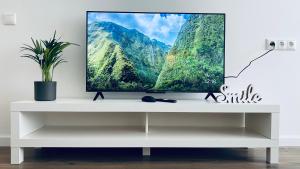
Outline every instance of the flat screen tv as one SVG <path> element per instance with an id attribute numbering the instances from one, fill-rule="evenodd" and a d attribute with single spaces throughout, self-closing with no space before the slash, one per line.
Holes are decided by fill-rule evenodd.
<path id="1" fill-rule="evenodd" d="M 86 88 L 88 92 L 180 92 L 187 92 L 204 93 L 219 92 L 219 88 L 224 82 L 225 42 L 225 14 L 207 13 L 174 13 L 110 12 L 88 11 L 86 18 L 87 45 Z"/>

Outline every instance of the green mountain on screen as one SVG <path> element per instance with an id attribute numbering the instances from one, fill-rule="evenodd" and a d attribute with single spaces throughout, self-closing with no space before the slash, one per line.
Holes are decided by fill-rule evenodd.
<path id="1" fill-rule="evenodd" d="M 165 63 L 154 88 L 156 89 L 179 90 L 198 91 L 200 87 L 202 91 L 212 90 L 217 91 L 219 86 L 223 84 L 222 78 L 223 80 L 224 48 L 224 20 L 223 16 L 211 15 L 197 15 L 192 15 L 182 27 L 174 44 L 166 56 Z M 216 87 L 213 89 L 210 87 Z M 211 85 L 212 83 L 216 85 Z"/>
<path id="2" fill-rule="evenodd" d="M 160 73 L 165 61 L 165 57 L 171 47 L 157 40 L 153 40 L 134 29 L 128 29 L 111 22 L 98 22 L 96 23 L 92 23 L 88 25 L 88 51 L 88 67 L 87 72 L 88 82 L 87 86 L 91 89 L 116 90 L 125 90 L 129 91 L 134 90 L 140 90 L 153 88 Z"/>

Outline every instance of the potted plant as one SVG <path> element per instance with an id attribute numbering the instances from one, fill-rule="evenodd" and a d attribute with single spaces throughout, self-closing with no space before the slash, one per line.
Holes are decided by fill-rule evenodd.
<path id="1" fill-rule="evenodd" d="M 56 32 L 55 30 L 53 37 L 48 40 L 35 40 L 31 38 L 33 46 L 25 44 L 21 47 L 21 51 L 27 51 L 28 53 L 23 54 L 21 57 L 29 58 L 36 62 L 39 66 L 41 70 L 42 74 L 42 81 L 34 81 L 34 92 L 35 100 L 40 101 L 52 101 L 56 99 L 56 85 L 57 85 L 56 81 L 53 81 L 53 74 L 56 67 L 62 63 L 67 61 L 62 57 L 62 53 L 64 49 L 71 45 L 78 45 L 73 43 L 60 41 L 60 38 L 56 39 Z"/>

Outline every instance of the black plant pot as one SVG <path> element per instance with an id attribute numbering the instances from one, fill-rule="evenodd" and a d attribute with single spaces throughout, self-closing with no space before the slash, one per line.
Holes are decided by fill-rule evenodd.
<path id="1" fill-rule="evenodd" d="M 56 89 L 57 83 L 55 82 L 47 82 L 37 81 L 35 82 L 34 83 L 34 90 L 35 100 L 38 101 L 52 101 L 56 100 Z"/>

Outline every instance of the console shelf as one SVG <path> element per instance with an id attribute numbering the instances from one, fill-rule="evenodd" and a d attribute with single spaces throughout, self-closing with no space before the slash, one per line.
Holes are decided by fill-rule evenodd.
<path id="1" fill-rule="evenodd" d="M 23 144 L 24 147 L 34 147 L 38 146 L 45 147 L 78 147 L 78 143 L 82 147 L 97 147 L 100 145 L 106 147 L 166 147 L 170 146 L 175 147 L 182 147 L 182 142 L 186 143 L 185 147 L 248 147 L 250 144 L 254 147 L 265 147 L 271 144 L 272 145 L 276 146 L 276 141 L 271 140 L 262 135 L 252 131 L 249 131 L 244 128 L 240 128 L 206 127 L 151 127 L 149 133 L 145 133 L 142 127 L 119 127 L 111 126 L 107 127 L 97 126 L 45 126 L 20 138 L 20 140 Z"/>
<path id="2" fill-rule="evenodd" d="M 99 126 L 45 126 L 37 130 L 24 136 L 20 140 L 23 144 L 24 147 L 79 147 L 127 147 L 143 147 L 143 141 L 145 140 L 145 136 L 143 128 L 139 127 L 115 127 L 111 126 L 107 127 Z"/>
<path id="3" fill-rule="evenodd" d="M 175 127 L 150 127 L 148 135 L 148 141 L 152 144 L 148 147 L 191 147 L 189 148 L 198 147 L 215 147 L 219 148 L 230 147 L 265 147 L 271 145 L 276 146 L 276 141 L 268 139 L 268 138 L 260 134 L 250 130 L 248 130 L 243 127 L 187 127 L 177 126 Z"/>
<path id="4" fill-rule="evenodd" d="M 30 101 L 12 102 L 11 107 L 11 164 L 20 164 L 23 160 L 23 147 L 142 147 L 144 155 L 150 155 L 150 147 L 172 147 L 176 148 L 183 147 L 187 148 L 204 147 L 216 147 L 220 148 L 231 147 L 245 147 L 249 148 L 262 147 L 267 148 L 267 161 L 271 163 L 278 163 L 278 136 L 279 106 L 275 105 L 257 104 L 221 104 L 202 102 L 198 100 L 180 100 L 177 104 L 163 103 L 144 103 L 137 100 L 106 100 L 93 102 L 89 100 L 75 99 L 66 99 L 53 102 L 40 102 Z M 220 121 L 214 125 L 209 125 L 198 122 L 201 118 L 212 118 L 211 121 L 220 116 L 223 121 L 235 121 L 236 116 L 241 116 L 243 120 L 242 125 L 228 126 L 219 126 Z M 59 125 L 56 118 L 62 118 L 63 115 L 68 116 Z M 71 118 L 79 120 L 71 125 L 67 122 Z M 97 119 L 103 121 L 92 125 L 91 121 L 97 121 Z M 85 123 L 82 121 L 89 117 L 92 118 Z M 124 118 L 128 115 L 133 118 Z"/>
<path id="5" fill-rule="evenodd" d="M 28 140 L 51 139 L 62 139 L 60 140 L 69 139 L 74 139 L 74 140 L 78 139 L 82 140 L 95 139 L 103 140 L 104 139 L 120 139 L 125 137 L 128 138 L 132 139 L 139 138 L 143 138 L 145 137 L 143 128 L 141 127 L 128 127 L 108 126 L 104 126 L 106 127 L 100 126 L 45 126 L 33 132 L 28 134 L 21 138 L 22 139 Z"/>

